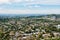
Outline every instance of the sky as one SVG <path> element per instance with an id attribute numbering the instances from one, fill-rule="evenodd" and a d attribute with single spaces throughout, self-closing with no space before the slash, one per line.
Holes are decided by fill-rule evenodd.
<path id="1" fill-rule="evenodd" d="M 60 0 L 0 0 L 0 14 L 31 14 L 29 13 L 34 14 L 60 14 Z"/>

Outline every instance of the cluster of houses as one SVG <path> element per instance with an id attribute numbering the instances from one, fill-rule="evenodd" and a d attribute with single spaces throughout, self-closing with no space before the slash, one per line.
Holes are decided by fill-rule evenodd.
<path id="1" fill-rule="evenodd" d="M 6 31 L 10 30 L 9 32 L 9 40 L 34 40 L 34 37 L 36 38 L 38 38 L 38 36 L 41 36 L 42 37 L 42 39 L 47 39 L 52 37 L 53 39 L 57 37 L 59 38 L 60 37 L 60 32 L 52 32 L 52 34 L 51 33 L 48 33 L 44 30 L 44 27 L 46 27 L 49 26 L 50 23 L 49 22 L 41 22 L 41 21 L 39 21 L 38 22 L 35 19 L 33 20 L 33 19 L 22 19 L 19 21 L 16 22 L 14 20 L 13 21 L 9 21 L 7 23 L 4 23 L 3 27 L 0 27 L 0 28 L 2 28 L 2 30 L 5 30 Z M 11 30 L 11 29 L 7 29 L 9 25 L 9 28 L 12 26 L 13 27 L 14 24 L 14 27 L 16 27 L 17 28 L 18 27 L 18 30 L 14 31 L 15 29 L 13 28 L 14 30 Z M 60 28 L 60 25 L 59 24 L 55 26 L 59 29 Z M 31 30 L 32 32 L 31 33 L 25 33 L 27 31 Z M 55 17 L 49 19 L 51 19 L 55 20 Z M 41 19 L 41 18 L 37 18 L 37 19 Z M 54 37 L 51 36 L 54 35 Z M 48 20 L 49 18 L 47 18 Z M 7 30 L 5 30 L 6 28 Z M 23 29 L 25 29 L 24 31 Z M 22 32 L 21 29 L 22 29 Z M 46 19 L 46 17 L 45 18 Z M 53 24 L 51 23 L 51 24 Z M 3 28 L 5 28 L 3 29 Z M 36 35 L 34 36 L 34 35 Z M 36 27 L 36 28 L 35 28 Z M 42 27 L 42 28 L 41 27 Z M 35 28 L 35 29 L 34 28 Z"/>

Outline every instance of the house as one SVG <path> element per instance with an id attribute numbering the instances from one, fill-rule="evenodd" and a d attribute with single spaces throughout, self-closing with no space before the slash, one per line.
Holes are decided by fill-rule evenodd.
<path id="1" fill-rule="evenodd" d="M 54 32 L 53 33 L 55 37 L 60 37 L 60 33 Z"/>
<path id="2" fill-rule="evenodd" d="M 26 40 L 28 36 L 21 34 L 23 35 L 18 36 L 18 40 Z"/>
<path id="3" fill-rule="evenodd" d="M 47 38 L 51 37 L 50 33 L 46 33 L 48 34 L 43 34 L 42 37 L 46 39 L 49 39 Z"/>
<path id="4" fill-rule="evenodd" d="M 17 37 L 20 35 L 19 31 L 16 31 L 15 34 L 16 38 Z"/>
<path id="5" fill-rule="evenodd" d="M 10 31 L 9 35 L 15 35 L 15 32 L 14 31 Z"/>

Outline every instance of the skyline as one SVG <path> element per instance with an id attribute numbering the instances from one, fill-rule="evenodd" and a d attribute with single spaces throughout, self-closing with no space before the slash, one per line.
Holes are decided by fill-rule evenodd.
<path id="1" fill-rule="evenodd" d="M 60 0 L 0 0 L 0 13 L 7 14 L 29 14 L 27 13 L 36 14 L 36 13 L 39 14 L 45 14 L 43 13 L 48 14 L 60 14 Z"/>

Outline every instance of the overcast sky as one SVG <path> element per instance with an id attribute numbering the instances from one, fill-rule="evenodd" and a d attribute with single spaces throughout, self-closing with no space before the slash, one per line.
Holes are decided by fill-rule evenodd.
<path id="1" fill-rule="evenodd" d="M 45 14 L 43 13 L 48 14 L 60 14 L 60 0 L 0 0 L 0 13 L 15 14 L 20 14 L 18 13 L 22 14 L 26 14 L 31 13 L 35 14 L 36 13 L 41 14 Z"/>

